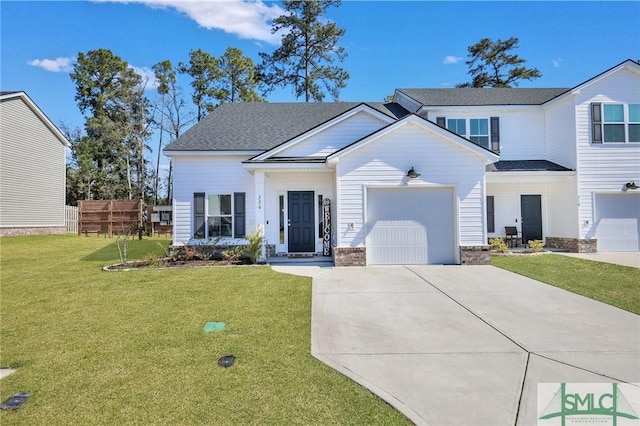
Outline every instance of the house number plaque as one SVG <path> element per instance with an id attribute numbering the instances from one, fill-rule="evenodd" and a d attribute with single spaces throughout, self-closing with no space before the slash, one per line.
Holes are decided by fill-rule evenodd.
<path id="1" fill-rule="evenodd" d="M 331 256 L 331 206 L 330 199 L 326 198 L 323 201 L 323 256 Z"/>

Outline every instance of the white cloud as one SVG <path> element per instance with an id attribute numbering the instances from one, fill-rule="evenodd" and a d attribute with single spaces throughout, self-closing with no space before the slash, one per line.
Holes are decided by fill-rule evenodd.
<path id="1" fill-rule="evenodd" d="M 54 72 L 71 72 L 75 58 L 63 57 L 59 57 L 55 59 L 35 59 L 27 62 L 28 64 L 36 67 L 39 67 L 47 71 Z"/>
<path id="2" fill-rule="evenodd" d="M 147 67 L 137 67 L 132 65 L 128 65 L 132 70 L 142 78 L 142 85 L 144 86 L 144 90 L 151 90 L 157 88 L 159 83 L 155 76 L 155 74 L 153 70 Z"/>
<path id="3" fill-rule="evenodd" d="M 447 56 L 446 56 L 443 61 L 443 64 L 456 64 L 462 60 L 463 58 L 451 55 Z"/>
<path id="4" fill-rule="evenodd" d="M 552 60 L 552 62 L 553 66 L 557 68 L 560 67 L 562 60 L 563 59 L 556 59 Z"/>
<path id="5" fill-rule="evenodd" d="M 277 34 L 271 34 L 271 20 L 286 13 L 277 3 L 267 6 L 263 1 L 257 0 L 246 1 L 242 0 L 205 0 L 195 1 L 173 0 L 93 0 L 98 2 L 141 3 L 153 8 L 171 8 L 186 15 L 201 26 L 208 29 L 219 29 L 244 39 L 252 39 L 277 44 L 281 37 Z"/>

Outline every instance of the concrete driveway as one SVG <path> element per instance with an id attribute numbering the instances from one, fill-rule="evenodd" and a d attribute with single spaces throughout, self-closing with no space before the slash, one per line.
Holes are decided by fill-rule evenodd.
<path id="1" fill-rule="evenodd" d="M 273 269 L 313 276 L 312 327 L 312 355 L 366 387 L 402 412 L 416 424 L 439 425 L 535 425 L 537 421 L 537 383 L 610 382 L 640 383 L 640 317 L 615 308 L 491 266 L 417 266 L 297 269 L 293 266 Z"/>

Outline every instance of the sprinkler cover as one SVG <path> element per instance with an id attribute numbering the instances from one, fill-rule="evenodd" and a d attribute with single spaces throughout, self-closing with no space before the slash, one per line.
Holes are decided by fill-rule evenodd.
<path id="1" fill-rule="evenodd" d="M 31 394 L 29 393 L 17 393 L 12 395 L 0 405 L 0 409 L 7 410 L 15 410 L 19 408 L 25 402 L 30 398 Z"/>
<path id="2" fill-rule="evenodd" d="M 234 363 L 235 359 L 235 356 L 231 355 L 227 355 L 218 359 L 218 364 L 220 367 L 227 368 L 231 367 Z"/>
<path id="3" fill-rule="evenodd" d="M 214 332 L 223 331 L 225 328 L 225 323 L 223 322 L 206 322 L 204 326 L 204 331 L 207 332 Z"/>

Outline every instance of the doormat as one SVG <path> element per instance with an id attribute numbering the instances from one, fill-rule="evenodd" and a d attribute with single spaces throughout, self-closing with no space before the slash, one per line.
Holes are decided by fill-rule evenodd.
<path id="1" fill-rule="evenodd" d="M 225 323 L 223 322 L 206 322 L 204 326 L 204 331 L 207 332 L 216 332 L 223 331 L 225 328 Z"/>
<path id="2" fill-rule="evenodd" d="M 17 393 L 12 395 L 0 405 L 0 409 L 7 410 L 15 410 L 21 407 L 21 405 L 29 399 L 31 395 L 30 393 Z"/>

